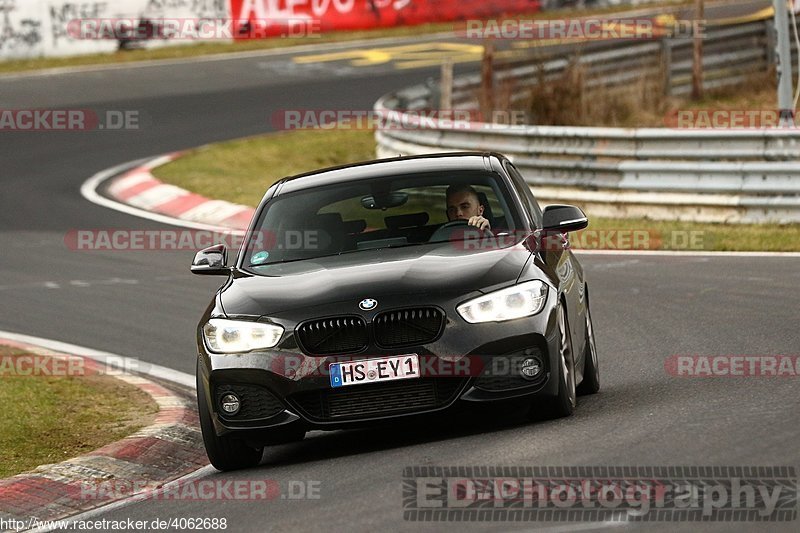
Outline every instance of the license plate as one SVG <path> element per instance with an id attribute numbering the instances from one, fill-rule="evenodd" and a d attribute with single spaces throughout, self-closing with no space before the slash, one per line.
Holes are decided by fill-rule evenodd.
<path id="1" fill-rule="evenodd" d="M 344 386 L 375 382 L 414 378 L 420 377 L 418 354 L 409 354 L 400 356 L 351 362 L 332 363 L 329 368 L 331 386 L 335 388 Z"/>

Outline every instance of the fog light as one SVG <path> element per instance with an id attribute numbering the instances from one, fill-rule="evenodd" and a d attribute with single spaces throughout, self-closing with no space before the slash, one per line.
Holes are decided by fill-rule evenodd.
<path id="1" fill-rule="evenodd" d="M 537 378 L 543 370 L 544 366 L 542 360 L 538 357 L 530 357 L 523 360 L 520 366 L 520 372 L 523 378 L 530 380 Z"/>
<path id="2" fill-rule="evenodd" d="M 225 414 L 230 415 L 235 415 L 239 411 L 240 407 L 240 400 L 235 394 L 227 393 L 222 396 L 220 403 L 221 407 Z"/>

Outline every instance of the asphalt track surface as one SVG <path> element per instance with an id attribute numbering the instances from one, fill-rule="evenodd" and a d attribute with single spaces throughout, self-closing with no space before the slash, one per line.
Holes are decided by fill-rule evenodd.
<path id="1" fill-rule="evenodd" d="M 320 499 L 256 501 L 144 501 L 107 511 L 94 518 L 139 519 L 186 517 L 228 518 L 228 531 L 335 530 L 524 530 L 546 527 L 566 530 L 620 527 L 660 530 L 729 530 L 731 523 L 598 524 L 593 522 L 553 523 L 433 523 L 402 520 L 402 467 L 418 465 L 629 465 L 800 466 L 798 378 L 676 378 L 665 372 L 664 361 L 674 354 L 723 355 L 800 354 L 800 270 L 797 257 L 776 257 L 583 255 L 588 274 L 602 371 L 602 392 L 580 400 L 576 416 L 559 421 L 527 423 L 514 408 L 497 413 L 466 413 L 422 425 L 406 424 L 355 431 L 310 434 L 304 442 L 267 449 L 261 467 L 239 473 L 208 473 L 208 480 L 275 480 L 285 493 L 290 481 L 318 482 Z M 270 113 L 283 109 L 368 109 L 381 94 L 427 79 L 436 69 L 397 70 L 390 64 L 358 69 L 333 62 L 297 67 L 290 52 L 242 59 L 0 80 L 2 108 L 43 107 L 138 110 L 143 119 L 140 131 L 0 133 L 0 329 L 60 340 L 133 357 L 189 373 L 194 372 L 194 327 L 220 280 L 194 277 L 187 272 L 192 252 L 78 252 L 65 247 L 64 236 L 73 229 L 156 229 L 164 226 L 90 204 L 78 193 L 81 183 L 96 172 L 124 162 L 207 143 L 270 131 Z M 796 530 L 796 523 L 768 524 L 770 530 Z M 765 529 L 764 524 L 743 523 L 737 529 Z"/>

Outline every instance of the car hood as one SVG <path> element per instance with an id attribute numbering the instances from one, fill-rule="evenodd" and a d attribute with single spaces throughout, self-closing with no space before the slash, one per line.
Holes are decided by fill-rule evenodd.
<path id="1" fill-rule="evenodd" d="M 450 242 L 388 249 L 368 250 L 333 256 L 262 266 L 252 269 L 259 274 L 237 276 L 223 289 L 220 295 L 223 309 L 227 315 L 242 315 L 261 316 L 285 311 L 326 305 L 342 301 L 357 302 L 364 298 L 378 298 L 389 295 L 425 294 L 430 296 L 466 294 L 476 291 L 484 291 L 512 283 L 517 280 L 531 253 L 519 240 L 504 246 L 491 249 L 465 249 Z"/>

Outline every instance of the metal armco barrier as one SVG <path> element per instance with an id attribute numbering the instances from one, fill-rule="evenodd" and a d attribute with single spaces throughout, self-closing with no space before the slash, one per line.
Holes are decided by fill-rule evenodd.
<path id="1" fill-rule="evenodd" d="M 573 202 L 595 215 L 742 223 L 763 222 L 800 222 L 800 130 L 793 128 L 753 129 L 594 128 L 590 127 L 516 126 L 483 123 L 422 125 L 414 121 L 414 111 L 435 108 L 435 98 L 425 86 L 416 86 L 384 96 L 375 104 L 375 111 L 389 117 L 376 135 L 378 157 L 464 150 L 495 151 L 509 155 L 543 203 Z M 665 81 L 665 91 L 678 95 L 690 89 L 691 61 L 682 57 L 683 42 L 601 44 L 585 51 L 579 59 L 588 71 L 587 80 L 605 84 L 624 83 L 643 74 L 636 66 L 653 69 L 652 57 L 670 58 L 669 79 Z M 770 21 L 760 21 L 711 29 L 705 44 L 706 87 L 715 87 L 740 83 L 753 69 L 765 70 L 771 57 Z M 566 67 L 568 59 L 556 59 L 537 66 L 517 64 L 497 69 L 497 79 L 513 79 L 519 88 L 537 82 L 543 67 L 547 75 L 556 75 Z M 454 108 L 475 109 L 479 78 L 474 75 L 457 78 L 453 91 Z"/>

